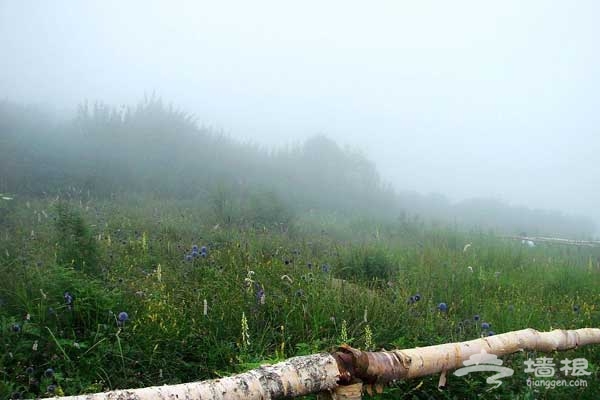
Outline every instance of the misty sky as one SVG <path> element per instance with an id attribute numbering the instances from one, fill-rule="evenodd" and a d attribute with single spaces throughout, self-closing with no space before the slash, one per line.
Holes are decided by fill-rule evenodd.
<path id="1" fill-rule="evenodd" d="M 551 208 L 593 216 L 600 226 L 600 161 L 600 50 L 599 1 L 402 1 L 241 1 L 237 2 L 167 1 L 0 1 L 0 98 L 27 103 L 45 103 L 67 110 L 85 99 L 132 105 L 153 90 L 165 100 L 195 114 L 200 122 L 224 131 L 229 136 L 268 145 L 293 144 L 320 132 L 353 149 L 360 149 L 377 164 L 383 178 L 399 189 L 443 193 L 453 200 L 474 196 L 492 197 L 535 208 Z"/>

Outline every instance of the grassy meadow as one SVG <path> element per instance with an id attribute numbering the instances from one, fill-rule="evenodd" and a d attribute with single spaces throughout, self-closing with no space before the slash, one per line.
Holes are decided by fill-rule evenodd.
<path id="1" fill-rule="evenodd" d="M 406 348 L 466 340 L 526 328 L 540 329 L 600 327 L 600 249 L 546 244 L 528 245 L 499 238 L 498 233 L 554 234 L 572 238 L 588 238 L 595 230 L 590 220 L 480 200 L 453 206 L 441 198 L 397 193 L 379 179 L 375 166 L 359 152 L 342 148 L 321 135 L 289 148 L 270 150 L 234 141 L 197 125 L 194 119 L 152 97 L 134 107 L 118 108 L 83 103 L 73 119 L 61 122 L 36 108 L 0 102 L 0 398 L 35 398 L 187 382 L 225 376 L 293 356 L 332 351 L 344 343 L 367 350 Z M 516 373 L 492 391 L 484 373 L 449 378 L 448 387 L 438 391 L 438 376 L 396 383 L 378 397 L 413 399 L 513 398 L 517 399 L 594 398 L 599 391 L 600 346 L 591 346 L 552 355 L 560 378 L 560 359 L 588 359 L 587 387 L 528 388 L 524 360 L 545 356 L 540 353 L 516 354 L 502 358 Z"/>
<path id="2" fill-rule="evenodd" d="M 28 398 L 177 383 L 220 377 L 292 356 L 332 350 L 344 342 L 361 349 L 404 348 L 471 339 L 528 327 L 543 330 L 600 326 L 600 270 L 598 249 L 541 245 L 531 248 L 518 242 L 503 241 L 486 232 L 464 232 L 405 221 L 382 221 L 306 213 L 287 223 L 258 226 L 221 223 L 210 210 L 194 202 L 153 200 L 137 197 L 96 200 L 74 189 L 63 196 L 33 199 L 15 198 L 3 201 L 4 223 L 0 239 L 0 325 L 1 356 L 0 398 Z M 489 392 L 484 373 L 450 378 L 447 389 L 437 390 L 437 377 L 401 382 L 387 389 L 382 398 L 513 398 L 528 399 L 568 397 L 592 398 L 600 389 L 597 379 L 600 349 L 594 346 L 550 355 L 556 363 L 564 358 L 588 358 L 587 388 L 527 388 L 523 361 L 542 354 L 516 354 L 503 359 L 516 373 L 499 388 Z"/>

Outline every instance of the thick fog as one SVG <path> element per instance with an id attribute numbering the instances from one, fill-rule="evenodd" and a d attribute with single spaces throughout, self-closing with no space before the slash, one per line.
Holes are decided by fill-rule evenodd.
<path id="1" fill-rule="evenodd" d="M 491 196 L 524 207 L 558 209 L 570 214 L 591 215 L 600 226 L 600 164 L 596 156 L 600 153 L 600 55 L 598 48 L 600 4 L 593 1 L 561 2 L 516 0 L 497 2 L 472 2 L 394 1 L 379 2 L 317 1 L 161 2 L 139 1 L 0 1 L 0 98 L 12 101 L 50 105 L 58 111 L 71 111 L 85 99 L 113 104 L 133 104 L 152 91 L 183 110 L 193 113 L 201 124 L 221 130 L 230 136 L 267 146 L 292 145 L 319 133 L 359 151 L 375 162 L 383 178 L 400 191 L 438 192 L 453 200 Z"/>

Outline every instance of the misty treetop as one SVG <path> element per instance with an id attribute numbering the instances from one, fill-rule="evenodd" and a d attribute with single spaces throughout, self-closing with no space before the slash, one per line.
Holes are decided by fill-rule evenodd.
<path id="1" fill-rule="evenodd" d="M 213 131 L 198 126 L 191 116 L 163 103 L 158 97 L 148 97 L 134 107 L 111 107 L 102 103 L 80 105 L 74 118 L 68 121 L 48 120 L 39 109 L 18 106 L 7 102 L 1 104 L 3 117 L 1 127 L 6 157 L 2 157 L 3 170 L 11 172 L 3 178 L 2 186 L 11 191 L 33 195 L 56 190 L 66 186 L 76 186 L 100 196 L 122 191 L 211 200 L 216 192 L 225 191 L 234 198 L 251 199 L 255 193 L 271 192 L 285 201 L 309 208 L 326 208 L 344 211 L 361 208 L 365 209 L 372 203 L 391 206 L 394 200 L 392 194 L 383 187 L 373 164 L 358 153 L 343 150 L 334 142 L 324 137 L 315 137 L 298 146 L 271 151 L 249 144 L 239 143 Z"/>
<path id="2" fill-rule="evenodd" d="M 194 199 L 209 208 L 224 222 L 244 222 L 250 224 L 288 224 L 297 215 L 308 211 L 344 215 L 361 215 L 402 221 L 417 218 L 423 221 L 441 221 L 469 227 L 492 228 L 511 233 L 524 232 L 583 237 L 590 236 L 596 228 L 588 218 L 576 218 L 550 212 L 511 207 L 493 200 L 475 200 L 452 204 L 442 196 L 427 196 L 404 192 L 397 193 L 381 180 L 375 165 L 360 152 L 345 148 L 323 135 L 312 136 L 303 143 L 278 149 L 267 149 L 248 143 L 241 143 L 198 124 L 196 118 L 164 102 L 156 96 L 149 96 L 134 106 L 115 107 L 101 103 L 82 103 L 72 118 L 60 119 L 42 107 L 18 105 L 7 101 L 0 102 L 0 192 L 31 196 L 60 193 L 70 186 L 94 196 L 106 197 L 116 194 L 140 194 L 163 198 Z"/>

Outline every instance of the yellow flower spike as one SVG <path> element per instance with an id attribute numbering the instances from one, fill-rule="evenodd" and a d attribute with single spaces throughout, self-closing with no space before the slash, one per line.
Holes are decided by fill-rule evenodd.
<path id="1" fill-rule="evenodd" d="M 347 322 L 344 318 L 344 320 L 342 320 L 341 331 L 340 339 L 342 344 L 347 344 L 349 339 L 348 338 L 347 326 Z"/>
<path id="2" fill-rule="evenodd" d="M 244 312 L 242 314 L 241 321 L 242 341 L 242 345 L 245 347 L 250 345 L 250 341 L 249 330 L 248 322 Z"/>
<path id="3" fill-rule="evenodd" d="M 369 351 L 373 350 L 374 345 L 373 340 L 372 331 L 370 327 L 371 326 L 367 324 L 364 329 L 365 337 L 365 351 Z"/>
<path id="4" fill-rule="evenodd" d="M 156 271 L 156 274 L 158 282 L 162 282 L 162 271 L 161 264 L 158 264 Z"/>
<path id="5" fill-rule="evenodd" d="M 148 248 L 147 239 L 147 233 L 145 232 L 143 232 L 142 239 L 142 250 L 145 252 L 147 252 Z"/>

